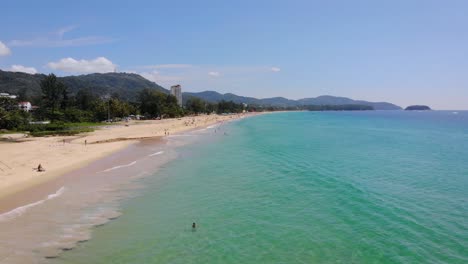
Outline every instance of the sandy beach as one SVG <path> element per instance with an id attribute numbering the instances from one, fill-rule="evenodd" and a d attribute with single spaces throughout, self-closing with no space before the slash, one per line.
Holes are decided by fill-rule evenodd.
<path id="1" fill-rule="evenodd" d="M 89 240 L 94 228 L 116 219 L 122 214 L 119 208 L 119 201 L 132 196 L 131 191 L 143 188 L 138 180 L 157 170 L 164 164 L 177 158 L 177 153 L 173 148 L 199 139 L 192 136 L 224 131 L 227 122 L 256 114 L 240 114 L 236 115 L 205 115 L 172 119 L 158 120 L 132 121 L 100 126 L 93 132 L 72 136 L 29 137 L 23 134 L 6 134 L 0 137 L 0 263 L 48 263 L 47 259 L 56 258 L 63 252 L 71 250 L 81 243 Z M 37 172 L 37 164 L 41 164 L 46 172 Z"/>
<path id="2" fill-rule="evenodd" d="M 160 120 L 132 121 L 97 128 L 94 132 L 73 136 L 41 137 L 36 138 L 21 134 L 7 134 L 1 136 L 0 147 L 0 201 L 7 196 L 30 188 L 34 186 L 51 180 L 124 148 L 142 139 L 153 138 L 159 138 L 194 129 L 202 128 L 215 124 L 247 116 L 253 114 L 241 114 L 239 115 L 206 115 Z M 40 163 L 44 169 L 44 172 L 38 172 L 37 168 Z"/>

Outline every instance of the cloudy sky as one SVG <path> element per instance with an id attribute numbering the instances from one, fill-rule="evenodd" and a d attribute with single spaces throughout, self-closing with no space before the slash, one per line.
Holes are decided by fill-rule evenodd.
<path id="1" fill-rule="evenodd" d="M 468 2 L 463 0 L 432 1 L 385 0 L 351 1 L 271 1 L 151 1 L 25 1 L 19 0 L 2 2 L 0 21 L 0 69 L 33 73 L 55 73 L 62 76 L 101 72 L 121 71 L 137 73 L 165 87 L 180 83 L 185 91 L 215 90 L 223 93 L 230 92 L 246 96 L 263 97 L 283 96 L 294 99 L 328 94 L 374 101 L 389 101 L 404 107 L 411 104 L 427 104 L 437 109 L 468 109 Z"/>

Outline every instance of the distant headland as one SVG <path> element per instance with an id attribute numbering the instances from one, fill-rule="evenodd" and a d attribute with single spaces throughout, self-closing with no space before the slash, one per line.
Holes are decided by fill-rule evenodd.
<path id="1" fill-rule="evenodd" d="M 407 107 L 406 106 L 405 110 L 409 110 L 409 111 L 413 110 L 424 111 L 428 110 L 432 110 L 429 106 L 423 105 L 412 105 Z"/>

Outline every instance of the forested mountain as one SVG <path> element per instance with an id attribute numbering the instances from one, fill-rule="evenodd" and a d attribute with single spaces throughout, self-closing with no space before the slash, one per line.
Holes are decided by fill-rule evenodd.
<path id="1" fill-rule="evenodd" d="M 376 110 L 401 110 L 402 108 L 393 104 L 385 102 L 371 102 L 360 100 L 354 100 L 349 98 L 330 96 L 326 95 L 313 98 L 306 98 L 297 100 L 293 100 L 282 97 L 267 98 L 261 99 L 255 99 L 257 98 L 238 96 L 230 93 L 222 94 L 212 91 L 204 91 L 206 92 L 192 93 L 184 93 L 185 98 L 189 98 L 190 96 L 197 97 L 209 102 L 218 102 L 222 100 L 231 101 L 238 103 L 243 103 L 259 105 L 270 106 L 288 107 L 312 105 L 363 105 L 370 106 Z"/>
<path id="2" fill-rule="evenodd" d="M 367 105 L 372 107 L 376 110 L 401 110 L 402 108 L 396 105 L 390 103 L 384 102 L 371 102 L 360 100 L 354 100 L 349 98 L 324 95 L 325 96 L 320 96 L 313 98 L 308 98 L 297 100 L 302 105 L 350 105 L 354 104 L 363 105 Z"/>
<path id="3" fill-rule="evenodd" d="M 25 93 L 29 96 L 33 96 L 40 95 L 41 91 L 40 86 L 40 81 L 46 77 L 42 74 L 33 74 L 35 75 L 19 72 L 15 72 L 1 71 L 0 69 L 0 92 L 6 92 L 12 94 L 19 95 L 17 94 Z"/>
<path id="4" fill-rule="evenodd" d="M 95 73 L 93 74 L 61 77 L 57 78 L 68 87 L 70 93 L 74 94 L 82 89 L 87 89 L 99 96 L 110 95 L 117 95 L 124 100 L 134 101 L 140 91 L 146 88 L 168 93 L 168 90 L 153 82 L 152 82 L 137 74 L 129 73 Z M 251 97 L 240 96 L 230 93 L 223 94 L 213 91 L 206 91 L 202 92 L 183 92 L 184 102 L 191 97 L 197 97 L 208 102 L 232 101 L 236 103 L 244 103 L 252 105 L 264 106 L 287 107 L 310 105 L 364 105 L 371 106 L 376 110 L 399 110 L 402 108 L 391 103 L 381 102 L 370 102 L 359 100 L 355 100 L 343 97 L 327 96 L 321 96 L 313 98 L 306 98 L 298 100 L 293 100 L 282 97 L 278 97 L 259 99 Z M 30 74 L 18 72 L 0 71 L 0 92 L 5 92 L 18 95 L 25 95 L 29 97 L 39 96 L 41 93 L 39 82 L 47 76 L 43 74 Z"/>
<path id="5" fill-rule="evenodd" d="M 168 93 L 168 91 L 155 83 L 148 80 L 137 74 L 129 73 L 94 73 L 94 74 L 60 77 L 57 78 L 68 87 L 70 93 L 74 94 L 82 89 L 88 89 L 96 95 L 100 96 L 117 94 L 121 97 L 131 101 L 135 100 L 138 93 L 145 88 L 153 89 L 161 92 Z M 24 93 L 29 97 L 39 96 L 41 94 L 40 83 L 47 75 L 42 74 L 30 74 L 18 72 L 0 71 L 0 92 L 5 92 L 18 95 Z"/>

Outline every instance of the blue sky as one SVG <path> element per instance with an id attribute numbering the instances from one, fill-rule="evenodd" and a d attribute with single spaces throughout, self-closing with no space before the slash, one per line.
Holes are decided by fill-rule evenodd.
<path id="1" fill-rule="evenodd" d="M 15 1 L 2 2 L 0 21 L 0 69 L 6 70 L 73 75 L 117 70 L 137 73 L 166 87 L 179 82 L 185 91 L 215 90 L 222 93 L 231 92 L 244 96 L 265 97 L 282 96 L 294 99 L 328 94 L 374 101 L 389 101 L 404 107 L 411 104 L 427 104 L 436 109 L 468 109 L 468 1 L 398 1 L 214 1 Z"/>

